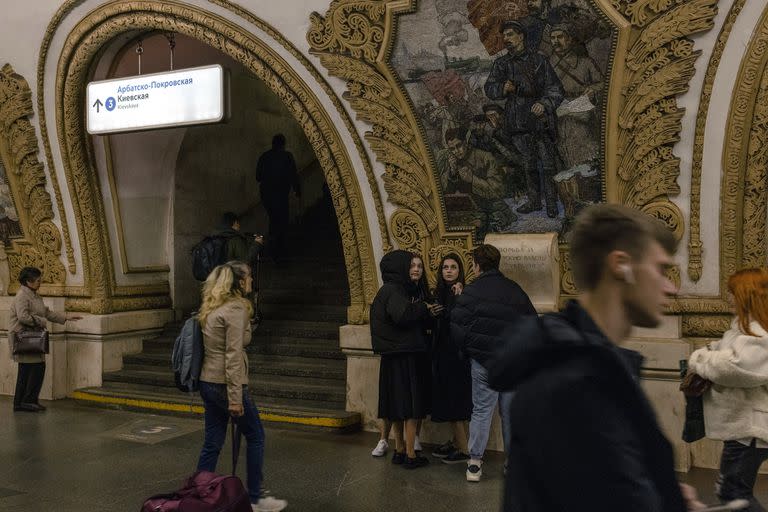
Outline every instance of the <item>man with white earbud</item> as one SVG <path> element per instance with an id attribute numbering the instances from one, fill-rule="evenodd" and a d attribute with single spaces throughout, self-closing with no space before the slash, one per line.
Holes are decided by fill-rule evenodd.
<path id="1" fill-rule="evenodd" d="M 622 347 L 633 326 L 649 328 L 658 326 L 677 289 L 668 277 L 677 243 L 671 231 L 662 223 L 630 207 L 603 204 L 586 207 L 575 219 L 570 240 L 571 268 L 580 293 L 561 313 L 521 318 L 496 337 L 478 337 L 488 342 L 468 347 L 468 353 L 486 367 L 490 386 L 499 391 L 516 390 L 508 411 L 511 433 L 503 510 L 534 512 L 684 512 L 703 509 L 692 487 L 678 484 L 674 471 L 672 447 L 662 433 L 651 406 L 639 383 L 642 355 Z"/>

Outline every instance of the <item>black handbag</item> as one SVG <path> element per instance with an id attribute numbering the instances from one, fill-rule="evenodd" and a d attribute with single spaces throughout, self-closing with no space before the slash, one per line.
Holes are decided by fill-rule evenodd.
<path id="1" fill-rule="evenodd" d="M 704 416 L 703 397 L 704 392 L 711 386 L 711 382 L 704 379 L 697 375 L 688 372 L 687 360 L 680 360 L 680 372 L 682 380 L 680 388 L 684 393 L 686 403 L 685 406 L 685 418 L 682 435 L 682 439 L 688 443 L 692 443 L 705 437 L 706 434 Z"/>
<path id="2" fill-rule="evenodd" d="M 23 329 L 19 331 L 11 331 L 9 334 L 9 340 L 13 348 L 13 355 L 49 354 L 49 333 L 47 329 L 43 328 L 38 329 Z"/>

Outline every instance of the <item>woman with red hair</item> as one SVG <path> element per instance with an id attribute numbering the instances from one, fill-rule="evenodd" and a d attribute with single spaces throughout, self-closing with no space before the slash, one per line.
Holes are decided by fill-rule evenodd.
<path id="1" fill-rule="evenodd" d="M 760 465 L 768 458 L 768 272 L 764 269 L 746 269 L 735 273 L 728 281 L 729 298 L 734 306 L 736 317 L 722 339 L 694 352 L 690 357 L 689 370 L 712 382 L 712 386 L 704 395 L 704 413 L 706 434 L 708 438 L 725 441 L 716 488 L 719 499 L 724 502 L 736 499 L 745 499 L 750 501 L 749 511 L 765 511 L 752 493 Z"/>

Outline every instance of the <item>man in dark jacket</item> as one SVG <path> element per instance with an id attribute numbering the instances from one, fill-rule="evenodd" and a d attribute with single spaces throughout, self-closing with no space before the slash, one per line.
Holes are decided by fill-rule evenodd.
<path id="1" fill-rule="evenodd" d="M 673 450 L 660 430 L 653 410 L 639 384 L 642 355 L 620 347 L 633 326 L 656 327 L 676 288 L 666 276 L 677 242 L 665 225 L 629 207 L 605 204 L 585 208 L 575 220 L 570 246 L 573 274 L 582 294 L 561 313 L 521 319 L 498 334 L 481 331 L 467 350 L 487 368 L 491 386 L 499 390 L 516 390 L 510 406 L 511 440 L 506 478 L 504 511 L 529 512 L 683 512 L 701 506 L 692 488 L 679 485 L 673 472 Z"/>
<path id="2" fill-rule="evenodd" d="M 419 357 L 427 351 L 427 344 L 423 329 L 424 322 L 442 311 L 442 306 L 428 304 L 421 300 L 412 300 L 408 287 L 412 286 L 409 274 L 413 255 L 408 251 L 398 250 L 385 254 L 380 263 L 383 283 L 372 303 L 370 310 L 370 326 L 373 351 L 381 356 L 379 386 L 379 417 L 392 422 L 396 439 L 396 450 L 392 460 L 393 464 L 400 464 L 407 469 L 414 469 L 428 464 L 428 459 L 415 453 L 415 439 L 418 420 L 426 417 L 428 409 L 430 374 L 422 371 Z"/>
<path id="3" fill-rule="evenodd" d="M 226 256 L 225 261 L 230 261 L 235 260 L 245 262 L 252 266 L 252 270 L 255 270 L 257 258 L 262 248 L 263 237 L 255 234 L 251 235 L 247 235 L 241 231 L 240 219 L 238 215 L 232 212 L 225 212 L 222 217 L 222 228 L 217 231 L 213 236 L 218 236 L 226 239 Z"/>
<path id="4" fill-rule="evenodd" d="M 477 278 L 457 297 L 455 306 L 451 315 L 451 335 L 457 345 L 462 348 L 474 345 L 479 332 L 486 336 L 490 334 L 498 335 L 505 326 L 522 315 L 535 315 L 536 312 L 528 296 L 518 284 L 506 277 L 499 271 L 500 255 L 498 249 L 491 245 L 483 244 L 473 250 L 473 268 Z M 471 362 L 472 391 L 473 407 L 469 430 L 469 446 L 470 458 L 466 474 L 467 481 L 478 482 L 482 475 L 482 460 L 488 441 L 493 413 L 498 402 L 500 408 L 505 449 L 506 453 L 509 441 L 509 417 L 505 412 L 511 396 L 508 392 L 500 394 L 489 386 L 487 373 L 484 367 L 473 358 Z"/>
<path id="5" fill-rule="evenodd" d="M 272 141 L 272 148 L 261 155 L 257 163 L 256 178 L 260 183 L 260 194 L 262 202 L 269 218 L 270 249 L 275 260 L 281 259 L 285 254 L 285 234 L 289 220 L 289 193 L 292 187 L 298 199 L 301 195 L 301 191 L 295 162 L 292 154 L 285 150 L 286 138 L 281 134 L 276 134 Z"/>

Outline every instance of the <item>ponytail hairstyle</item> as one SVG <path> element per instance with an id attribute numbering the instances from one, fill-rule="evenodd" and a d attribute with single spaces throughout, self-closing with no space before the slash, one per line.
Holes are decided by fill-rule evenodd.
<path id="1" fill-rule="evenodd" d="M 742 332 L 752 336 L 757 336 L 750 330 L 750 322 L 753 320 L 759 323 L 763 329 L 768 331 L 768 270 L 756 268 L 750 268 L 738 271 L 729 278 L 727 287 L 729 292 L 733 294 L 737 318 Z"/>
<path id="2" fill-rule="evenodd" d="M 202 290 L 202 302 L 198 316 L 201 325 L 205 325 L 208 316 L 215 310 L 226 303 L 233 300 L 241 301 L 248 311 L 250 317 L 254 311 L 251 302 L 247 300 L 241 282 L 250 275 L 250 267 L 245 263 L 238 261 L 231 261 L 214 268 L 205 281 Z"/>

